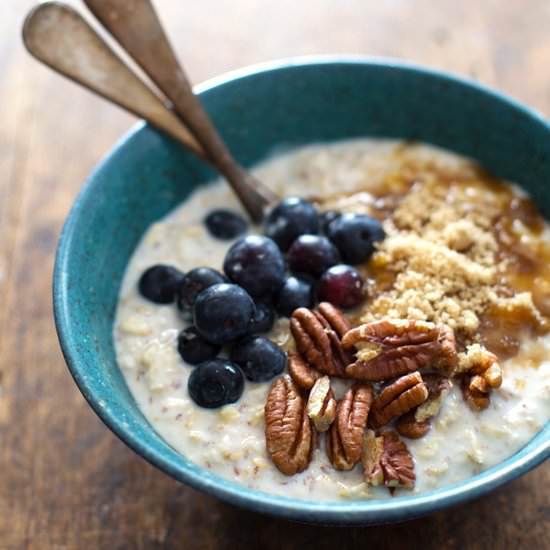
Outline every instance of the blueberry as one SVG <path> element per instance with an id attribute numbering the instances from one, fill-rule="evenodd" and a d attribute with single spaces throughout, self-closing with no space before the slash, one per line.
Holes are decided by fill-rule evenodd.
<path id="1" fill-rule="evenodd" d="M 282 316 L 290 317 L 293 311 L 300 307 L 312 308 L 313 304 L 313 297 L 312 286 L 310 282 L 306 280 L 293 277 L 288 277 L 280 290 L 276 298 L 275 305 L 278 314 Z"/>
<path id="2" fill-rule="evenodd" d="M 314 277 L 318 277 L 330 267 L 340 262 L 340 256 L 336 247 L 325 236 L 311 235 L 302 235 L 295 240 L 288 252 L 288 261 L 290 269 L 295 273 L 305 274 Z"/>
<path id="3" fill-rule="evenodd" d="M 272 327 L 274 322 L 274 313 L 271 307 L 267 304 L 259 302 L 256 302 L 256 311 L 249 328 L 249 332 L 252 334 L 264 333 L 269 331 Z"/>
<path id="4" fill-rule="evenodd" d="M 177 290 L 177 307 L 183 313 L 190 313 L 196 300 L 197 295 L 205 289 L 215 284 L 227 283 L 227 279 L 220 273 L 214 269 L 207 267 L 199 267 L 193 269 L 188 272 L 180 283 Z"/>
<path id="5" fill-rule="evenodd" d="M 224 271 L 231 280 L 245 289 L 254 297 L 266 296 L 272 294 L 280 288 L 284 281 L 285 267 L 285 262 L 281 252 L 274 241 L 266 237 L 257 235 L 251 235 L 240 239 L 230 247 L 224 261 Z"/>
<path id="6" fill-rule="evenodd" d="M 164 304 L 172 303 L 175 298 L 176 289 L 185 275 L 176 268 L 171 266 L 159 264 L 147 269 L 141 276 L 138 283 L 138 288 L 141 295 L 145 298 L 155 303 Z"/>
<path id="7" fill-rule="evenodd" d="M 285 368 L 287 361 L 287 356 L 279 347 L 270 340 L 262 336 L 251 336 L 235 344 L 230 353 L 230 359 L 240 366 L 246 378 L 251 381 L 256 382 L 265 382 L 282 373 Z"/>
<path id="8" fill-rule="evenodd" d="M 255 313 L 255 306 L 253 300 L 243 288 L 233 284 L 216 284 L 202 291 L 196 298 L 194 309 L 194 323 L 199 333 L 210 342 L 221 345 L 231 342 L 248 334 L 250 324 Z"/>
<path id="9" fill-rule="evenodd" d="M 230 240 L 246 232 L 248 224 L 244 218 L 236 212 L 226 209 L 216 209 L 209 213 L 204 220 L 204 222 L 210 234 L 214 237 L 223 240 Z"/>
<path id="10" fill-rule="evenodd" d="M 385 239 L 385 234 L 381 224 L 378 220 L 363 214 L 344 214 L 331 222 L 328 227 L 327 234 L 329 238 L 337 247 L 344 261 L 350 264 L 358 264 L 367 260 L 375 250 L 374 243 Z"/>
<path id="11" fill-rule="evenodd" d="M 324 273 L 319 282 L 318 289 L 318 297 L 320 301 L 327 301 L 338 307 L 346 309 L 359 305 L 365 298 L 364 285 L 364 281 L 361 275 L 356 269 L 348 265 L 340 264 L 330 268 Z"/>
<path id="12" fill-rule="evenodd" d="M 215 408 L 227 404 L 235 402 L 241 397 L 244 387 L 244 377 L 241 371 L 237 365 L 230 361 L 225 359 L 211 359 L 200 364 L 193 370 L 188 380 L 188 391 L 190 396 L 197 405 L 207 408 Z"/>
<path id="13" fill-rule="evenodd" d="M 192 365 L 196 365 L 209 359 L 213 359 L 219 352 L 221 347 L 208 341 L 202 337 L 194 326 L 190 326 L 180 332 L 178 336 L 177 345 L 178 352 L 184 361 Z"/>
<path id="14" fill-rule="evenodd" d="M 315 208 L 310 202 L 298 197 L 290 197 L 284 199 L 276 206 L 271 211 L 267 217 L 265 225 L 265 234 L 276 242 L 283 251 L 286 251 L 297 237 L 303 234 L 317 234 L 319 230 L 319 217 Z"/>
<path id="15" fill-rule="evenodd" d="M 333 210 L 329 210 L 320 213 L 320 222 L 321 230 L 325 233 L 327 232 L 329 224 L 333 221 L 341 216 L 340 212 Z"/>

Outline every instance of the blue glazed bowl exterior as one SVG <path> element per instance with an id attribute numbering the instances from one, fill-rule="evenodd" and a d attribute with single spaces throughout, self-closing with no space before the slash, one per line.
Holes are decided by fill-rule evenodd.
<path id="1" fill-rule="evenodd" d="M 83 395 L 108 427 L 141 456 L 179 481 L 243 507 L 299 521 L 344 524 L 367 524 L 407 520 L 481 495 L 535 467 L 550 456 L 550 423 L 514 456 L 468 480 L 429 493 L 378 501 L 302 501 L 252 490 L 208 472 L 177 453 L 157 435 L 137 407 L 116 364 L 112 328 L 120 284 L 130 256 L 148 226 L 187 198 L 197 185 L 215 176 L 208 168 L 151 127 L 142 124 L 120 142 L 92 174 L 79 195 L 67 219 L 58 247 L 54 277 L 54 302 L 55 320 L 62 349 L 70 370 Z M 550 214 L 550 127 L 542 117 L 501 94 L 449 75 L 391 61 L 322 58 L 288 60 L 242 70 L 215 79 L 197 88 L 200 98 L 237 158 L 247 166 L 260 161 L 273 151 L 303 144 L 364 136 L 414 139 L 434 144 L 474 158 L 497 175 L 520 183 L 531 195 L 547 218 Z"/>

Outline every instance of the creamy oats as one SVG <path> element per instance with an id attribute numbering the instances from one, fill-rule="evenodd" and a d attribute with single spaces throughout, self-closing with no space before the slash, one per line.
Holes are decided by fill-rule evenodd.
<path id="1" fill-rule="evenodd" d="M 385 140 L 356 140 L 334 144 L 307 146 L 266 161 L 254 170 L 255 175 L 281 196 L 296 195 L 315 198 L 320 208 L 370 214 L 383 220 L 387 237 L 368 264 L 360 267 L 369 280 L 369 300 L 350 315 L 356 324 L 389 317 L 443 322 L 455 330 L 460 352 L 459 368 L 465 369 L 478 348 L 485 345 L 497 355 L 502 369 L 503 386 L 490 392 L 490 405 L 480 412 L 469 407 L 456 380 L 426 436 L 418 440 L 403 438 L 414 458 L 416 474 L 415 494 L 468 478 L 508 457 L 524 445 L 550 418 L 550 341 L 546 318 L 550 311 L 550 233 L 518 189 L 493 181 L 468 160 L 432 147 Z M 324 442 L 315 450 L 310 465 L 304 472 L 288 477 L 276 470 L 267 453 L 264 432 L 264 406 L 271 383 L 247 383 L 240 401 L 216 410 L 199 409 L 187 394 L 187 380 L 193 368 L 183 363 L 176 349 L 176 336 L 185 325 L 174 306 L 149 303 L 138 294 L 136 284 L 143 270 L 157 263 L 173 264 L 184 271 L 203 265 L 220 269 L 230 242 L 212 239 L 201 222 L 206 213 L 216 207 L 240 209 L 228 186 L 217 182 L 194 193 L 189 200 L 148 230 L 129 263 L 120 294 L 114 331 L 118 363 L 136 401 L 155 429 L 176 449 L 192 461 L 221 476 L 270 493 L 306 499 L 385 498 L 391 495 L 384 487 L 367 487 L 359 464 L 351 471 L 335 471 L 326 456 Z M 294 349 L 287 320 L 279 319 L 269 336 L 285 349 Z M 341 397 L 349 383 L 332 379 L 336 399 Z"/>

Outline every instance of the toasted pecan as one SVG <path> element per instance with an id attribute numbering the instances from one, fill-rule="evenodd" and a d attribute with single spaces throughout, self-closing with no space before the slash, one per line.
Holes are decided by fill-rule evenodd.
<path id="1" fill-rule="evenodd" d="M 306 408 L 308 415 L 313 422 L 318 432 L 322 432 L 327 431 L 334 420 L 336 416 L 336 412 L 337 404 L 332 391 L 330 383 L 330 379 L 327 375 L 318 379 L 315 383 L 310 392 Z"/>
<path id="2" fill-rule="evenodd" d="M 453 371 L 457 363 L 456 345 L 453 331 L 445 325 L 436 325 L 425 321 L 385 319 L 362 325 L 347 332 L 342 339 L 342 344 L 345 349 L 358 348 L 356 361 L 346 368 L 346 375 L 357 380 L 378 381 L 391 379 L 426 367 L 442 369 L 449 374 Z"/>
<path id="3" fill-rule="evenodd" d="M 364 476 L 366 482 L 371 485 L 376 486 L 383 484 L 384 480 L 384 474 L 381 467 L 380 461 L 383 451 L 384 440 L 382 436 L 376 436 L 375 432 L 369 429 L 364 432 L 363 439 L 363 445 L 361 458 Z"/>
<path id="4" fill-rule="evenodd" d="M 290 327 L 298 350 L 311 366 L 324 374 L 341 377 L 345 376 L 345 368 L 351 360 L 351 356 L 343 349 L 340 336 L 349 325 L 347 320 L 341 312 L 329 304 L 323 302 L 319 307 L 319 311 L 313 311 L 306 308 L 298 308 L 293 312 L 290 323 Z"/>
<path id="5" fill-rule="evenodd" d="M 423 380 L 428 390 L 428 397 L 425 402 L 418 406 L 415 412 L 415 417 L 418 422 L 422 422 L 436 416 L 439 412 L 443 400 L 449 392 L 452 386 L 450 379 L 435 373 L 422 374 Z"/>
<path id="6" fill-rule="evenodd" d="M 318 379 L 322 376 L 317 370 L 309 366 L 309 365 L 299 353 L 295 353 L 293 354 L 289 354 L 288 361 L 288 372 L 296 384 L 304 390 L 310 390 Z"/>
<path id="7" fill-rule="evenodd" d="M 436 341 L 439 337 L 439 326 L 429 322 L 413 320 L 391 319 L 383 319 L 383 320 L 366 323 L 352 329 L 345 334 L 342 340 L 343 347 L 348 349 L 362 342 L 372 342 L 378 344 L 383 347 L 395 348 L 410 345 L 417 345 Z"/>
<path id="8" fill-rule="evenodd" d="M 285 475 L 292 475 L 307 468 L 310 462 L 315 443 L 315 432 L 308 417 L 304 400 L 300 394 L 299 389 L 290 376 L 285 375 L 274 381 L 269 392 L 265 408 L 265 431 L 267 451 L 276 467 Z"/>
<path id="9" fill-rule="evenodd" d="M 383 484 L 391 488 L 400 487 L 413 488 L 416 480 L 413 459 L 405 444 L 394 431 L 383 432 L 379 437 L 372 431 L 368 429 L 364 436 L 362 458 L 365 481 L 372 485 L 379 485 Z"/>
<path id="10" fill-rule="evenodd" d="M 333 466 L 339 470 L 349 470 L 360 460 L 362 447 L 362 440 L 373 398 L 373 389 L 368 385 L 355 383 L 338 403 L 335 421 L 331 425 L 327 442 L 327 454 Z"/>
<path id="11" fill-rule="evenodd" d="M 438 414 L 443 400 L 450 390 L 452 385 L 449 379 L 436 373 L 422 374 L 423 380 L 428 390 L 428 397 L 424 402 L 414 409 L 399 418 L 396 423 L 396 429 L 399 434 L 405 437 L 416 439 L 422 437 L 428 433 L 431 427 L 431 419 Z"/>
<path id="12" fill-rule="evenodd" d="M 374 401 L 372 409 L 371 420 L 372 427 L 380 427 L 386 424 L 391 420 L 408 412 L 418 406 L 426 400 L 428 396 L 428 389 L 424 383 L 420 373 L 417 371 L 401 377 L 384 388 Z"/>
<path id="13" fill-rule="evenodd" d="M 496 355 L 483 347 L 478 345 L 474 345 L 469 347 L 466 353 L 461 354 L 460 361 L 462 370 L 465 374 L 462 381 L 462 389 L 464 398 L 473 410 L 482 410 L 488 407 L 490 403 L 490 396 L 491 390 L 500 387 L 502 383 L 502 371 Z"/>

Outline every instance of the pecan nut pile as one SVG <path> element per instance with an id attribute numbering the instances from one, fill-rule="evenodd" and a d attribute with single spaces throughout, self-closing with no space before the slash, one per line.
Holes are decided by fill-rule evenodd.
<path id="1" fill-rule="evenodd" d="M 371 430 L 367 430 L 363 438 L 362 461 L 365 481 L 372 486 L 383 485 L 393 488 L 399 487 L 412 488 L 415 482 L 414 462 L 412 456 L 404 443 L 395 432 L 391 431 L 384 432 L 378 436 Z"/>
<path id="2" fill-rule="evenodd" d="M 297 387 L 289 375 L 285 375 L 275 381 L 270 389 L 265 407 L 265 433 L 267 450 L 273 462 L 280 471 L 287 475 L 293 475 L 306 469 L 310 462 L 315 445 L 315 431 L 311 425 L 311 421 L 306 411 L 306 404 Z"/>
<path id="3" fill-rule="evenodd" d="M 321 373 L 332 376 L 345 377 L 345 368 L 352 359 L 342 346 L 341 339 L 350 329 L 350 323 L 341 312 L 329 303 L 324 302 L 318 305 L 318 312 L 304 308 L 298 308 L 293 312 L 290 323 L 290 328 L 295 341 L 297 350 L 309 365 Z"/>
<path id="4" fill-rule="evenodd" d="M 453 330 L 445 325 L 436 325 L 430 322 L 407 320 L 386 319 L 365 324 L 348 331 L 341 340 L 344 349 L 357 348 L 357 360 L 346 368 L 346 373 L 349 377 L 360 380 L 373 381 L 387 380 L 425 368 L 440 369 L 449 374 L 453 372 L 457 361 L 456 344 Z"/>
<path id="5" fill-rule="evenodd" d="M 427 434 L 444 398 L 452 386 L 449 376 L 462 376 L 465 394 L 480 407 L 480 400 L 486 399 L 491 388 L 498 387 L 502 381 L 500 368 L 493 354 L 480 354 L 476 347 L 469 355 L 457 354 L 454 332 L 450 327 L 423 321 L 386 319 L 351 328 L 344 314 L 328 303 L 321 303 L 316 311 L 303 308 L 294 311 L 290 324 L 297 351 L 289 355 L 288 374 L 273 383 L 266 406 L 266 435 L 268 452 L 279 470 L 288 475 L 303 471 L 309 464 L 318 433 L 326 432 L 326 454 L 335 470 L 352 470 L 359 462 L 363 465 L 365 480 L 372 485 L 412 488 L 415 482 L 414 460 L 400 436 L 415 439 Z M 331 382 L 331 377 L 344 378 L 354 381 L 340 401 L 335 399 Z M 385 427 L 392 422 L 394 428 Z"/>
<path id="6" fill-rule="evenodd" d="M 346 393 L 344 397 L 338 403 L 335 421 L 332 423 L 327 441 L 327 455 L 334 468 L 340 470 L 351 470 L 361 459 L 362 440 L 373 398 L 373 390 L 369 385 L 361 384 L 354 384 Z"/>
<path id="7" fill-rule="evenodd" d="M 402 376 L 392 383 L 386 386 L 379 394 L 375 400 L 373 405 L 371 426 L 375 428 L 383 426 L 395 418 L 403 415 L 425 402 L 428 397 L 428 390 L 422 379 L 422 375 L 417 371 L 410 374 Z"/>
<path id="8" fill-rule="evenodd" d="M 318 432 L 323 432 L 327 431 L 334 420 L 336 416 L 337 405 L 330 383 L 330 379 L 327 375 L 318 379 L 313 386 L 309 395 L 307 406 L 307 414 L 313 422 L 315 427 Z"/>

